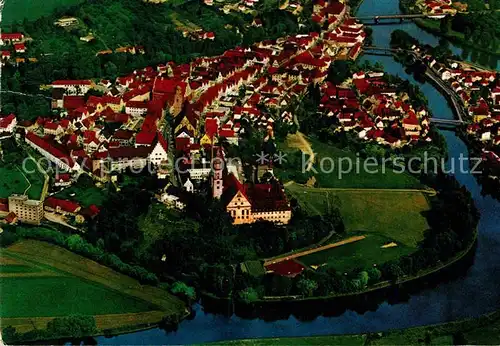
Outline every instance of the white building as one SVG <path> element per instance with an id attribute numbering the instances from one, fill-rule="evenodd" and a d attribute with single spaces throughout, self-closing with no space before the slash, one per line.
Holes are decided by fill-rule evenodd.
<path id="1" fill-rule="evenodd" d="M 89 80 L 57 80 L 52 83 L 52 87 L 58 89 L 64 89 L 66 95 L 77 95 L 82 96 L 86 94 L 92 87 L 92 82 Z"/>

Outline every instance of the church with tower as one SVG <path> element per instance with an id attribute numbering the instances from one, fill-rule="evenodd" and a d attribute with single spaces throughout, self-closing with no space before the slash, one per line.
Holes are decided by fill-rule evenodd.
<path id="1" fill-rule="evenodd" d="M 212 179 L 211 181 L 213 197 L 219 199 L 224 203 L 226 210 L 231 216 L 235 225 L 252 223 L 258 221 L 270 221 L 279 224 L 288 224 L 291 218 L 291 208 L 283 187 L 281 183 L 274 178 L 270 183 L 260 184 L 254 184 L 252 183 L 242 184 L 235 175 L 224 170 L 224 160 L 222 155 L 218 151 L 218 155 L 214 158 Z"/>

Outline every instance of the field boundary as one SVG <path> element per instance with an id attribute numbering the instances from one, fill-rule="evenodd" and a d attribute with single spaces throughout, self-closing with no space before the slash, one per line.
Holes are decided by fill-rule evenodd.
<path id="1" fill-rule="evenodd" d="M 71 274 L 73 276 L 86 281 L 101 285 L 107 288 L 154 305 L 168 313 L 172 308 L 176 306 L 184 305 L 182 301 L 168 292 L 156 287 L 146 285 L 142 285 L 136 280 L 86 258 L 84 263 L 79 262 L 81 256 L 73 253 L 65 249 L 48 243 L 31 240 L 24 240 L 8 248 L 5 253 L 14 257 L 19 256 L 25 260 L 50 266 L 59 271 Z M 65 255 L 76 260 L 79 266 L 72 266 L 71 264 L 58 261 L 53 257 L 57 255 Z M 35 255 L 35 251 L 40 248 L 51 253 L 51 257 Z"/>
<path id="2" fill-rule="evenodd" d="M 102 331 L 130 326 L 144 325 L 149 324 L 156 324 L 160 322 L 165 315 L 164 311 L 156 310 L 133 313 L 111 314 L 106 314 L 92 315 L 95 319 L 97 328 Z M 52 316 L 50 317 L 9 317 L 1 319 L 2 325 L 15 327 L 17 332 L 27 332 L 34 329 L 45 329 L 50 321 L 56 318 L 65 317 L 63 316 Z"/>
<path id="3" fill-rule="evenodd" d="M 325 250 L 356 242 L 366 238 L 366 235 L 360 236 L 354 236 L 335 243 L 329 244 L 315 248 L 296 253 L 282 257 L 277 258 L 269 260 L 264 262 L 264 266 L 281 262 L 294 259 Z"/>
<path id="4" fill-rule="evenodd" d="M 311 191 L 326 192 L 340 191 L 347 192 L 397 192 L 407 193 L 410 192 L 419 193 L 423 193 L 432 196 L 437 196 L 437 191 L 431 188 L 419 189 L 402 189 L 380 188 L 323 188 L 309 187 L 303 184 L 300 184 L 293 181 L 289 181 L 283 186 L 289 187 L 295 184 L 300 187 L 310 189 Z"/>

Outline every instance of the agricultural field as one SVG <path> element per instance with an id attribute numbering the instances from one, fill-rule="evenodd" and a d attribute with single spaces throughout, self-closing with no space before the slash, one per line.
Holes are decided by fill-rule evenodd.
<path id="1" fill-rule="evenodd" d="M 24 19 L 31 20 L 35 20 L 43 16 L 47 16 L 57 9 L 74 5 L 83 2 L 83 0 L 46 0 L 42 1 L 38 0 L 6 0 L 3 11 L 2 24 L 10 24 L 18 22 L 23 22 Z"/>
<path id="2" fill-rule="evenodd" d="M 118 314 L 128 312 L 139 312 L 155 310 L 154 306 L 145 302 L 109 289 L 103 286 L 86 282 L 76 277 L 57 276 L 53 277 L 25 277 L 21 274 L 17 277 L 2 278 L 2 308 L 0 313 L 2 318 L 7 317 L 60 316 L 75 314 L 91 315 L 106 314 Z"/>
<path id="3" fill-rule="evenodd" d="M 367 190 L 359 189 L 345 190 L 310 188 L 296 184 L 288 184 L 285 189 L 290 196 L 297 199 L 298 203 L 311 215 L 320 215 L 326 212 L 331 207 L 339 208 L 343 221 L 348 232 L 361 232 L 376 233 L 410 247 L 415 247 L 424 237 L 424 232 L 429 228 L 424 213 L 430 209 L 426 196 L 421 192 L 389 190 Z"/>
<path id="4" fill-rule="evenodd" d="M 2 308 L 0 312 L 3 325 L 13 325 L 20 331 L 30 331 L 34 325 L 43 327 L 52 317 L 74 314 L 94 315 L 101 329 L 120 327 L 143 323 L 136 317 L 141 316 L 147 320 L 156 319 L 150 323 L 159 322 L 162 316 L 172 313 L 182 313 L 185 305 L 174 296 L 156 287 L 142 285 L 135 280 L 57 246 L 43 242 L 31 240 L 24 240 L 4 249 L 0 254 L 0 276 L 2 280 Z"/>

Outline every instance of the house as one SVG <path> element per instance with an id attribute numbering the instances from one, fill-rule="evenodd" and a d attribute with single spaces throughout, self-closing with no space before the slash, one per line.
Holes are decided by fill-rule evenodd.
<path id="1" fill-rule="evenodd" d="M 54 22 L 54 25 L 61 27 L 66 27 L 79 24 L 78 23 L 78 19 L 73 17 L 63 17 Z"/>
<path id="2" fill-rule="evenodd" d="M 1 53 L 1 59 L 4 60 L 9 60 L 11 56 L 11 52 L 6 50 L 2 50 Z"/>
<path id="3" fill-rule="evenodd" d="M 14 43 L 18 43 L 22 41 L 24 39 L 24 35 L 21 33 L 1 33 L 0 36 L 0 45 L 10 45 Z"/>
<path id="4" fill-rule="evenodd" d="M 54 179 L 54 185 L 57 187 L 66 187 L 71 185 L 72 183 L 71 175 L 69 174 L 67 174 L 57 173 Z"/>
<path id="5" fill-rule="evenodd" d="M 64 215 L 75 215 L 81 210 L 81 206 L 77 203 L 72 201 L 59 199 L 52 197 L 48 197 L 44 202 L 44 208 L 46 211 L 53 212 Z"/>
<path id="6" fill-rule="evenodd" d="M 128 146 L 132 145 L 135 133 L 132 131 L 124 130 L 120 129 L 115 132 L 112 138 L 112 141 L 117 142 L 118 142 L 120 146 Z"/>
<path id="7" fill-rule="evenodd" d="M 6 224 L 12 225 L 16 224 L 19 220 L 17 216 L 14 212 L 9 212 L 2 221 Z"/>
<path id="8" fill-rule="evenodd" d="M 17 124 L 17 119 L 15 115 L 14 114 L 10 114 L 9 116 L 3 117 L 0 118 L 0 136 L 7 134 L 8 135 L 13 133 Z"/>
<path id="9" fill-rule="evenodd" d="M 168 162 L 168 144 L 162 134 L 158 132 L 156 138 L 156 143 L 153 148 L 149 155 L 149 161 L 153 166 L 157 168 L 164 164 Z"/>
<path id="10" fill-rule="evenodd" d="M 48 137 L 40 137 L 32 132 L 27 132 L 25 139 L 26 143 L 32 147 L 39 152 L 51 162 L 58 166 L 60 168 L 69 171 L 79 171 L 81 167 L 78 163 L 74 161 L 65 148 Z"/>
<path id="11" fill-rule="evenodd" d="M 50 121 L 46 122 L 43 127 L 44 135 L 52 135 L 56 136 L 61 134 L 63 131 L 62 127 L 58 123 Z"/>
<path id="12" fill-rule="evenodd" d="M 147 113 L 148 111 L 148 105 L 146 102 L 136 101 L 130 101 L 125 104 L 125 113 L 134 116 L 134 117 L 143 115 Z"/>
<path id="13" fill-rule="evenodd" d="M 185 185 L 183 185 L 186 191 L 192 193 L 194 192 L 194 186 L 190 179 L 188 178 L 184 184 Z"/>
<path id="14" fill-rule="evenodd" d="M 26 48 L 24 43 L 16 43 L 18 44 L 14 44 L 14 48 L 16 53 L 24 53 L 26 52 Z"/>
<path id="15" fill-rule="evenodd" d="M 92 81 L 88 80 L 57 80 L 52 83 L 52 87 L 58 89 L 63 89 L 66 95 L 74 95 L 83 96 L 91 89 L 93 85 Z"/>

